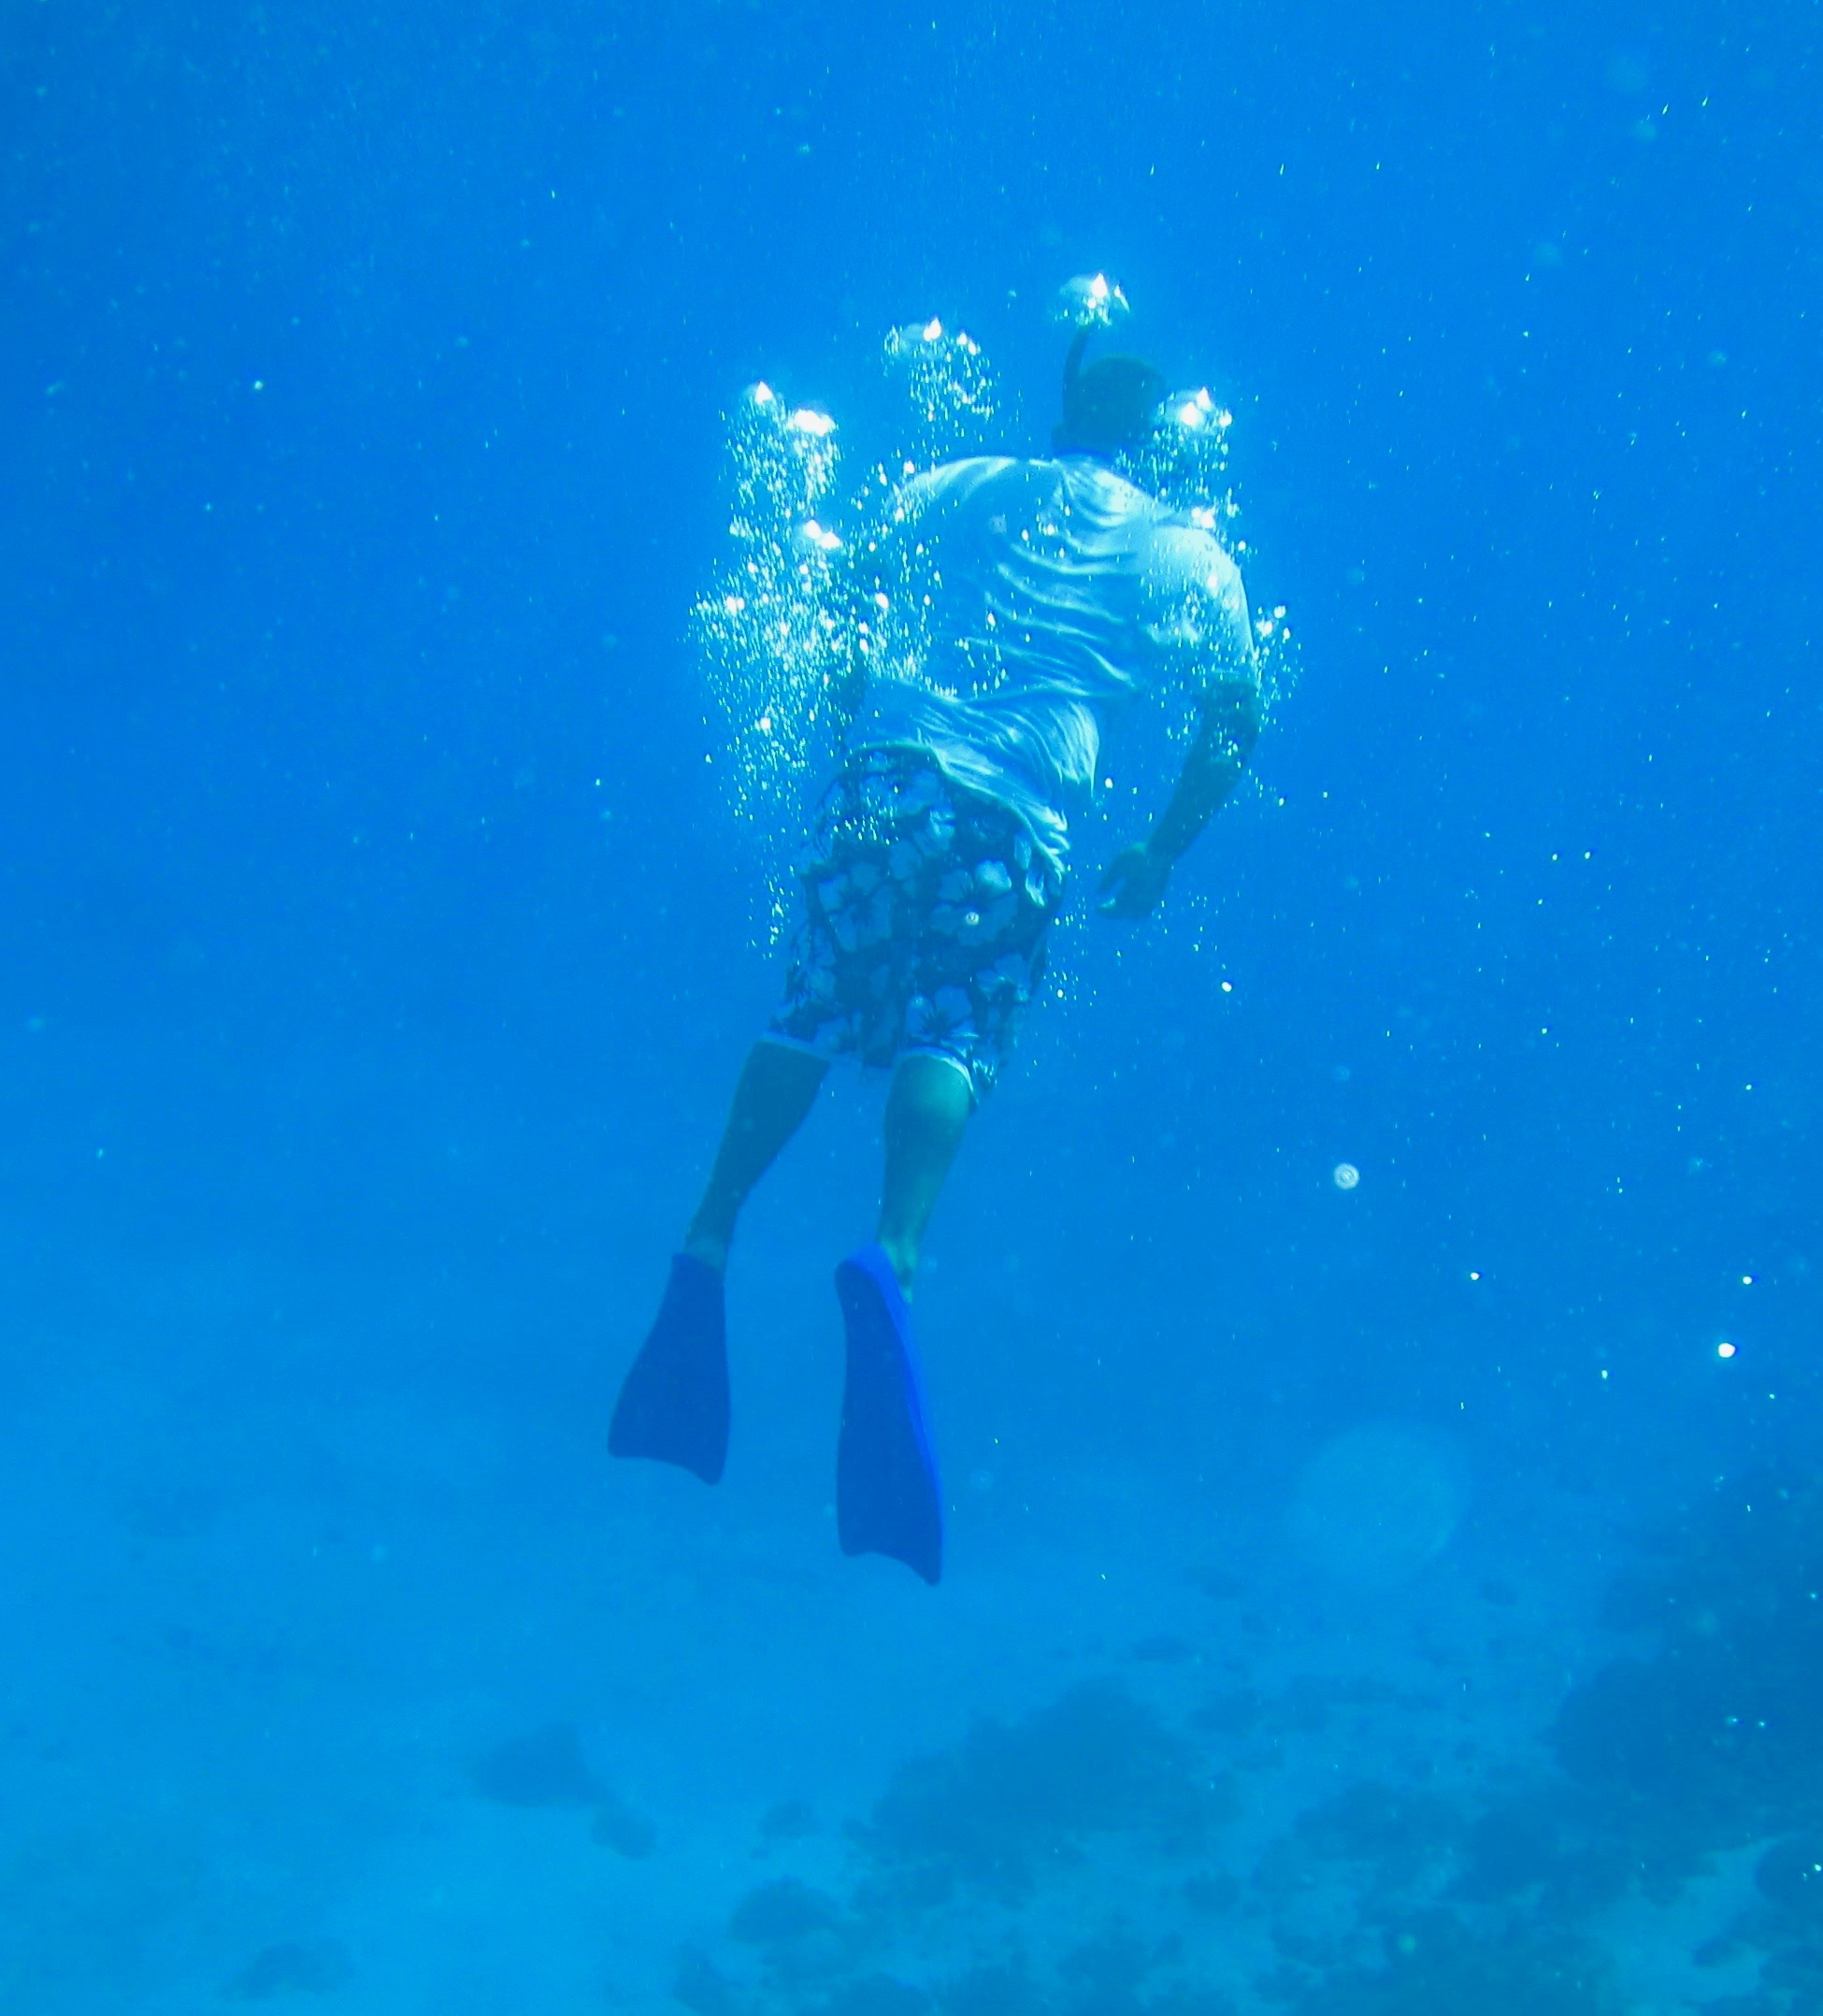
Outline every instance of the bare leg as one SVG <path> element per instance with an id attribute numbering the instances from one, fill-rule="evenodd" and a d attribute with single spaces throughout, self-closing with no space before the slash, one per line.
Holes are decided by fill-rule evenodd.
<path id="1" fill-rule="evenodd" d="M 885 1167 L 877 1238 L 909 1298 L 915 1278 L 922 1239 L 974 1104 L 969 1079 L 952 1064 L 930 1055 L 915 1054 L 902 1058 L 896 1070 L 885 1112 Z"/>
<path id="2" fill-rule="evenodd" d="M 718 1269 L 725 1266 L 739 1214 L 754 1188 L 803 1121 L 827 1072 L 826 1061 L 787 1045 L 762 1040 L 751 1048 L 738 1083 L 726 1126 L 704 1195 L 685 1235 L 683 1251 Z"/>

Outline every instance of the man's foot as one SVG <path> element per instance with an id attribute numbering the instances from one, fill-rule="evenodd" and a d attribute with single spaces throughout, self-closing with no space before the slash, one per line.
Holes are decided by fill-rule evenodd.
<path id="1" fill-rule="evenodd" d="M 623 1385 L 610 1427 L 608 1448 L 614 1456 L 648 1458 L 678 1465 L 711 1484 L 718 1482 L 725 1467 L 729 1428 L 729 1399 L 723 1277 L 719 1269 L 686 1252 L 673 1258 L 669 1281 L 656 1320 Z"/>
<path id="2" fill-rule="evenodd" d="M 887 1253 L 878 1245 L 862 1248 L 840 1264 L 835 1277 L 846 1330 L 846 1371 L 838 1456 L 838 1520 L 840 1544 L 845 1553 L 877 1552 L 904 1562 L 933 1586 L 940 1578 L 942 1544 L 940 1485 L 928 1434 L 909 1310 Z"/>

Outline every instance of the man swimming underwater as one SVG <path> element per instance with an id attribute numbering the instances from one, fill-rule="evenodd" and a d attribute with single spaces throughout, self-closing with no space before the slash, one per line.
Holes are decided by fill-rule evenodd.
<path id="1" fill-rule="evenodd" d="M 1100 880 L 1101 915 L 1140 919 L 1156 909 L 1176 862 L 1233 789 L 1258 735 L 1261 698 L 1240 571 L 1214 534 L 1119 474 L 1115 458 L 1145 444 L 1166 385 L 1150 365 L 1114 354 L 1084 368 L 1088 328 L 1071 343 L 1052 459 L 978 457 L 945 463 L 906 484 L 892 536 L 874 555 L 878 606 L 902 583 L 890 540 L 912 540 L 932 591 L 918 683 L 870 670 L 844 741 L 844 759 L 816 814 L 782 1004 L 747 1058 L 706 1189 L 684 1235 L 657 1318 L 623 1386 L 610 1433 L 611 1453 L 670 1462 L 713 1484 L 722 1476 L 729 1427 L 723 1271 L 744 1201 L 806 1116 L 834 1057 L 892 1069 L 884 1122 L 884 1174 L 876 1239 L 840 1262 L 835 1279 L 846 1330 L 846 1370 L 837 1462 L 838 1534 L 843 1551 L 897 1558 L 934 1585 L 941 1570 L 941 1505 L 909 1311 L 922 1239 L 970 1114 L 991 1087 L 1044 966 L 1046 935 L 1064 891 L 1070 821 L 1091 798 L 1104 730 L 1117 711 L 1189 663 L 1199 692 L 1199 728 L 1169 800 L 1145 837 L 1117 852 Z"/>

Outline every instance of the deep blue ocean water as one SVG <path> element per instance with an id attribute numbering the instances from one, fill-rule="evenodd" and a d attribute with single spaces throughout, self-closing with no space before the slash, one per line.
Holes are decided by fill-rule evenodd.
<path id="1" fill-rule="evenodd" d="M 1309 2016 L 1803 2016 L 1823 2008 L 1823 1654 L 1816 1030 L 1818 730 L 1818 16 L 1812 6 L 1035 7 L 90 6 L 16 0 L 0 12 L 0 1189 L 1 2009 L 179 2016 L 247 2000 L 332 2012 Z M 829 1504 L 841 1334 L 827 1270 L 870 1226 L 880 1087 L 842 1077 L 753 1206 L 729 1274 L 737 1443 L 722 1487 L 606 1460 L 604 1430 L 779 968 L 752 929 L 753 846 L 718 794 L 688 609 L 723 554 L 722 414 L 761 373 L 863 430 L 881 412 L 883 332 L 940 313 L 988 345 L 1008 391 L 1007 448 L 1039 451 L 1055 408 L 1058 282 L 1102 266 L 1135 301 L 1131 343 L 1228 403 L 1254 600 L 1290 607 L 1301 673 L 1154 926 L 1069 928 L 1069 1000 L 1041 1004 L 937 1213 L 918 1308 L 952 1506 L 944 1586 L 836 1552 Z"/>

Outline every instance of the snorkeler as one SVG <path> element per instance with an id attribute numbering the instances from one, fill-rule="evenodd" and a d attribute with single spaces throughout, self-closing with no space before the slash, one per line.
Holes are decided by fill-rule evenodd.
<path id="1" fill-rule="evenodd" d="M 847 1359 L 837 1462 L 838 1535 L 844 1553 L 881 1552 L 936 1584 L 942 1565 L 941 1504 L 909 1309 L 924 1233 L 971 1113 L 991 1087 L 1044 968 L 1047 932 L 1064 893 L 1070 819 L 1091 797 L 1104 730 L 1115 711 L 1187 664 L 1199 692 L 1199 727 L 1170 797 L 1145 837 L 1115 853 L 1100 881 L 1100 914 L 1141 919 L 1159 904 L 1174 864 L 1234 788 L 1259 733 L 1261 690 L 1239 569 L 1205 519 L 1171 509 L 1117 470 L 1116 459 L 1143 449 L 1167 387 L 1151 365 L 1119 354 L 1084 366 L 1089 326 L 1070 344 L 1051 459 L 974 457 L 942 464 L 905 484 L 890 532 L 860 564 L 882 624 L 912 578 L 931 583 L 920 665 L 868 663 L 844 739 L 843 760 L 816 814 L 782 1004 L 746 1058 L 707 1187 L 675 1259 L 660 1312 L 619 1393 L 609 1448 L 679 1465 L 712 1484 L 722 1476 L 729 1425 L 723 1272 L 742 1204 L 807 1115 L 835 1057 L 893 1071 L 884 1118 L 884 1174 L 876 1237 L 836 1269 Z"/>

